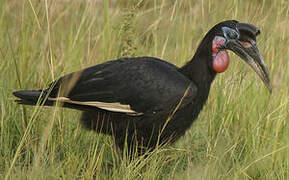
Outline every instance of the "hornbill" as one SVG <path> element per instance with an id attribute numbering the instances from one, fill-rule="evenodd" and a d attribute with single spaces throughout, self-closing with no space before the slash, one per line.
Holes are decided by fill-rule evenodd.
<path id="1" fill-rule="evenodd" d="M 219 23 L 209 30 L 199 45 L 192 59 L 180 68 L 161 59 L 150 57 L 123 58 L 110 61 L 75 72 L 61 77 L 56 81 L 50 84 L 46 90 L 24 90 L 12 92 L 18 99 L 18 104 L 54 106 L 58 101 L 61 106 L 81 110 L 82 112 L 81 121 L 84 126 L 97 132 L 113 136 L 116 144 L 122 151 L 126 147 L 129 152 L 151 150 L 161 144 L 174 142 L 184 134 L 198 116 L 208 98 L 211 85 L 217 73 L 223 72 L 228 68 L 229 60 L 227 50 L 231 50 L 251 66 L 271 92 L 272 88 L 268 70 L 256 44 L 256 36 L 260 34 L 260 30 L 253 25 L 232 20 L 228 20 Z"/>

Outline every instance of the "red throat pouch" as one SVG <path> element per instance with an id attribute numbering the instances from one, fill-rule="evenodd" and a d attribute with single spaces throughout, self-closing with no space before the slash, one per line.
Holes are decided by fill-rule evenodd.
<path id="1" fill-rule="evenodd" d="M 228 68 L 229 64 L 229 56 L 227 52 L 228 51 L 219 51 L 218 53 L 213 56 L 213 68 L 215 72 L 219 73 L 223 72 Z"/>
<path id="2" fill-rule="evenodd" d="M 226 41 L 226 39 L 224 37 L 220 36 L 215 36 L 212 42 L 213 60 L 213 67 L 212 67 L 215 72 L 219 73 L 223 72 L 228 68 L 229 64 L 229 56 L 226 50 L 221 50 L 222 47 Z"/>

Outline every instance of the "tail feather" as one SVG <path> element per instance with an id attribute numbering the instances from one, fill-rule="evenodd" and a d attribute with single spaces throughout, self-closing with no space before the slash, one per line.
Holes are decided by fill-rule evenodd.
<path id="1" fill-rule="evenodd" d="M 13 95 L 20 99 L 15 100 L 18 104 L 29 105 L 38 105 L 36 104 L 47 106 L 53 106 L 55 105 L 55 101 L 51 101 L 45 98 L 47 94 L 41 90 L 19 90 L 21 91 L 17 91 L 13 92 Z M 94 109 L 96 108 L 91 106 L 72 104 L 68 103 L 64 103 L 60 105 L 63 107 L 70 108 L 80 110 L 89 110 Z"/>
<path id="2" fill-rule="evenodd" d="M 43 96 L 43 91 L 39 90 L 19 90 L 21 91 L 17 91 L 13 92 L 13 95 L 21 99 L 15 101 L 20 104 L 32 105 L 36 105 L 39 100 L 39 98 L 44 99 L 42 98 Z"/>
<path id="3" fill-rule="evenodd" d="M 32 101 L 38 101 L 38 100 L 40 96 L 42 91 L 40 90 L 19 90 L 21 91 L 17 91 L 13 92 L 13 95 L 21 99 Z"/>

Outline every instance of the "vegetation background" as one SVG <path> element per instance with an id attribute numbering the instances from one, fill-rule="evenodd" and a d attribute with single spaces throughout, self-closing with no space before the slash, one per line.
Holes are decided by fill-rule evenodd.
<path id="1" fill-rule="evenodd" d="M 153 0 L 149 1 L 133 0 L 41 0 L 0 0 L 0 7 L 0 179 L 157 179 L 289 179 L 289 134 L 288 130 L 289 110 L 289 30 L 289 1 L 252 0 Z M 83 130 L 78 121 L 80 113 L 72 110 L 56 108 L 20 106 L 14 103 L 13 90 L 45 88 L 49 82 L 65 74 L 109 60 L 125 56 L 155 56 L 180 66 L 192 58 L 198 44 L 210 28 L 217 23 L 228 19 L 234 19 L 256 25 L 262 32 L 258 39 L 259 48 L 263 55 L 270 70 L 274 90 L 270 95 L 256 74 L 236 56 L 231 53 L 231 63 L 228 71 L 218 76 L 213 84 L 208 102 L 197 120 L 183 138 L 174 145 L 156 150 L 145 159 L 141 157 L 130 160 L 124 155 L 120 158 L 116 152 L 112 139 L 106 136 Z"/>

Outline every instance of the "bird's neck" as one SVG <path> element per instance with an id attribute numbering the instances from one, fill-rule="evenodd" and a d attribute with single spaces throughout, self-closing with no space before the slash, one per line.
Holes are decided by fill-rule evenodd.
<path id="1" fill-rule="evenodd" d="M 199 87 L 210 88 L 210 86 L 216 75 L 216 72 L 213 71 L 211 67 L 213 65 L 208 63 L 212 62 L 212 56 L 211 43 L 209 42 L 204 42 L 203 40 L 199 46 L 194 56 L 191 61 L 190 61 L 182 67 L 180 68 L 180 72 L 190 79 Z"/>

